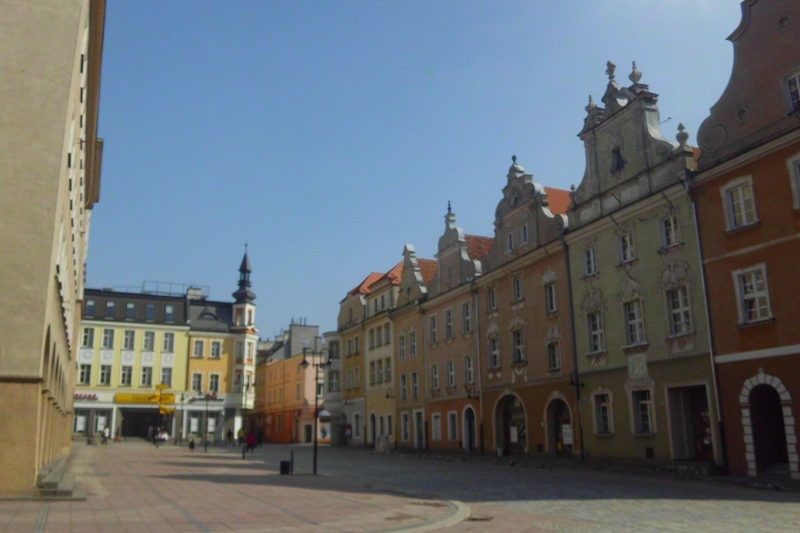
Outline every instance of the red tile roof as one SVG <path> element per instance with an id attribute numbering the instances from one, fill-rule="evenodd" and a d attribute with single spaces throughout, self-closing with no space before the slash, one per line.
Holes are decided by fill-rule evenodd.
<path id="1" fill-rule="evenodd" d="M 350 291 L 349 295 L 362 294 L 368 294 L 371 286 L 373 285 L 385 275 L 377 272 L 373 272 L 368 275 L 361 283 Z"/>
<path id="2" fill-rule="evenodd" d="M 545 191 L 547 195 L 550 211 L 554 214 L 566 214 L 571 203 L 570 191 L 562 189 L 553 188 L 549 187 L 545 187 Z"/>
<path id="3" fill-rule="evenodd" d="M 435 277 L 437 273 L 438 267 L 438 261 L 429 259 L 424 259 L 420 258 L 418 261 L 420 268 L 422 277 L 425 284 L 429 284 Z"/>
<path id="4" fill-rule="evenodd" d="M 488 254 L 492 247 L 495 238 L 468 234 L 465 236 L 469 255 L 471 259 L 477 259 L 479 260 L 483 258 Z"/>
<path id="5" fill-rule="evenodd" d="M 385 275 L 386 279 L 387 277 L 393 285 L 399 285 L 402 277 L 402 273 L 403 261 L 400 261 L 388 271 Z"/>

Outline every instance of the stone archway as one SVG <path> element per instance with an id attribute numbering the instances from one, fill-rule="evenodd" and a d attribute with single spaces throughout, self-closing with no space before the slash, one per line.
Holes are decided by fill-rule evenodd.
<path id="1" fill-rule="evenodd" d="M 544 418 L 545 437 L 547 445 L 547 452 L 552 455 L 565 456 L 572 455 L 575 448 L 572 427 L 573 418 L 571 408 L 565 396 L 558 391 L 554 391 L 550 396 L 544 411 Z"/>
<path id="2" fill-rule="evenodd" d="M 462 419 L 462 447 L 465 451 L 470 452 L 477 450 L 476 435 L 476 418 L 475 411 L 471 405 L 467 405 L 463 410 Z"/>
<path id="3" fill-rule="evenodd" d="M 743 434 L 748 472 L 749 476 L 757 476 L 759 472 L 759 461 L 763 469 L 767 461 L 783 459 L 779 456 L 770 456 L 762 449 L 780 433 L 780 429 L 768 421 L 760 420 L 765 416 L 781 416 L 783 423 L 783 435 L 791 479 L 800 479 L 793 414 L 790 394 L 779 378 L 764 373 L 760 368 L 758 374 L 745 381 L 741 390 L 739 399 L 741 407 Z M 757 443 L 754 434 L 753 410 L 761 419 L 754 425 L 767 424 L 764 428 L 756 427 L 756 431 L 765 430 L 769 435 L 760 434 Z M 780 405 L 780 415 L 774 410 Z M 781 454 L 783 446 L 777 453 Z"/>
<path id="4" fill-rule="evenodd" d="M 527 430 L 526 423 L 527 417 L 524 402 L 515 394 L 507 392 L 497 400 L 493 414 L 494 423 L 495 444 L 499 455 L 521 455 L 527 452 Z"/>

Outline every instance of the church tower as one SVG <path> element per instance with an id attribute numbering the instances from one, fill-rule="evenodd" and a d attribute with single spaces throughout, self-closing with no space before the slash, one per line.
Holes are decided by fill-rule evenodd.
<path id="1" fill-rule="evenodd" d="M 234 381 L 232 391 L 228 398 L 226 407 L 236 410 L 236 419 L 235 426 L 237 432 L 240 427 L 248 428 L 247 420 L 247 413 L 253 409 L 255 394 L 254 385 L 257 344 L 259 337 L 255 322 L 256 306 L 254 302 L 257 295 L 252 291 L 250 277 L 252 270 L 247 251 L 247 245 L 245 245 L 245 252 L 240 264 L 239 271 L 238 289 L 232 295 L 236 301 L 232 304 L 231 331 L 235 342 L 233 363 L 231 368 Z"/>

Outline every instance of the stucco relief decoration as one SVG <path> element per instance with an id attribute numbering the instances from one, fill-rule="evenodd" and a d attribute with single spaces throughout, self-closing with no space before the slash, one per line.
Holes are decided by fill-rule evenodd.
<path id="1" fill-rule="evenodd" d="M 93 359 L 93 355 L 92 351 L 88 350 L 81 350 L 79 353 L 79 362 L 84 363 L 91 363 Z"/>
<path id="2" fill-rule="evenodd" d="M 174 359 L 174 358 L 173 354 L 164 354 L 162 357 L 162 362 L 166 364 L 172 364 Z"/>
<path id="3" fill-rule="evenodd" d="M 628 378 L 625 384 L 625 388 L 627 392 L 638 389 L 651 388 L 654 386 L 654 380 L 649 376 L 645 354 L 638 354 L 627 357 L 627 362 Z"/>
<path id="4" fill-rule="evenodd" d="M 493 321 L 488 325 L 487 330 L 487 337 L 490 337 L 496 335 L 499 330 L 497 323 Z"/>
<path id="5" fill-rule="evenodd" d="M 143 363 L 152 364 L 153 360 L 153 354 L 151 353 L 143 353 L 142 356 Z"/>
<path id="6" fill-rule="evenodd" d="M 518 367 L 512 369 L 511 380 L 512 384 L 516 384 L 519 377 L 523 383 L 528 381 L 528 370 L 527 366 L 524 367 Z"/>
<path id="7" fill-rule="evenodd" d="M 548 330 L 546 336 L 544 340 L 544 344 L 546 347 L 548 343 L 561 338 L 560 332 L 557 325 L 552 325 Z"/>
<path id="8" fill-rule="evenodd" d="M 689 274 L 689 266 L 687 262 L 681 261 L 671 261 L 662 273 L 659 285 L 660 290 L 669 290 L 689 284 L 690 286 L 692 282 L 691 276 Z"/>
<path id="9" fill-rule="evenodd" d="M 124 352 L 122 355 L 122 359 L 124 363 L 133 363 L 134 359 L 134 354 L 131 352 Z"/>
<path id="10" fill-rule="evenodd" d="M 510 322 L 508 328 L 509 332 L 510 331 L 521 329 L 525 326 L 524 322 L 520 317 L 516 316 L 514 316 Z"/>
<path id="11" fill-rule="evenodd" d="M 111 350 L 101 350 L 100 355 L 100 357 L 101 361 L 105 362 L 109 362 L 113 360 L 113 351 Z"/>
<path id="12" fill-rule="evenodd" d="M 581 308 L 584 313 L 587 313 L 595 311 L 600 311 L 604 310 L 606 306 L 604 297 L 601 290 L 596 288 L 591 287 L 586 292 L 581 303 Z"/>
<path id="13" fill-rule="evenodd" d="M 541 281 L 542 285 L 545 285 L 556 281 L 557 277 L 555 272 L 553 270 L 549 269 L 543 273 L 541 277 Z"/>
<path id="14" fill-rule="evenodd" d="M 628 274 L 624 279 L 622 283 L 621 291 L 618 296 L 621 302 L 627 302 L 639 299 L 643 296 L 643 291 L 639 283 Z"/>

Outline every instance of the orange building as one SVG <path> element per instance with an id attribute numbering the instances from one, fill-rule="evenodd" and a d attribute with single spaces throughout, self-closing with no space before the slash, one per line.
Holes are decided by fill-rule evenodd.
<path id="1" fill-rule="evenodd" d="M 700 231 L 716 367 L 729 471 L 737 474 L 768 475 L 799 479 L 796 417 L 800 415 L 797 400 L 800 396 L 800 306 L 798 302 L 797 258 L 800 254 L 800 33 L 789 22 L 800 20 L 800 4 L 796 0 L 742 1 L 742 22 L 729 38 L 734 44 L 734 63 L 730 82 L 697 133 L 701 151 L 698 161 L 698 173 L 692 180 Z"/>

